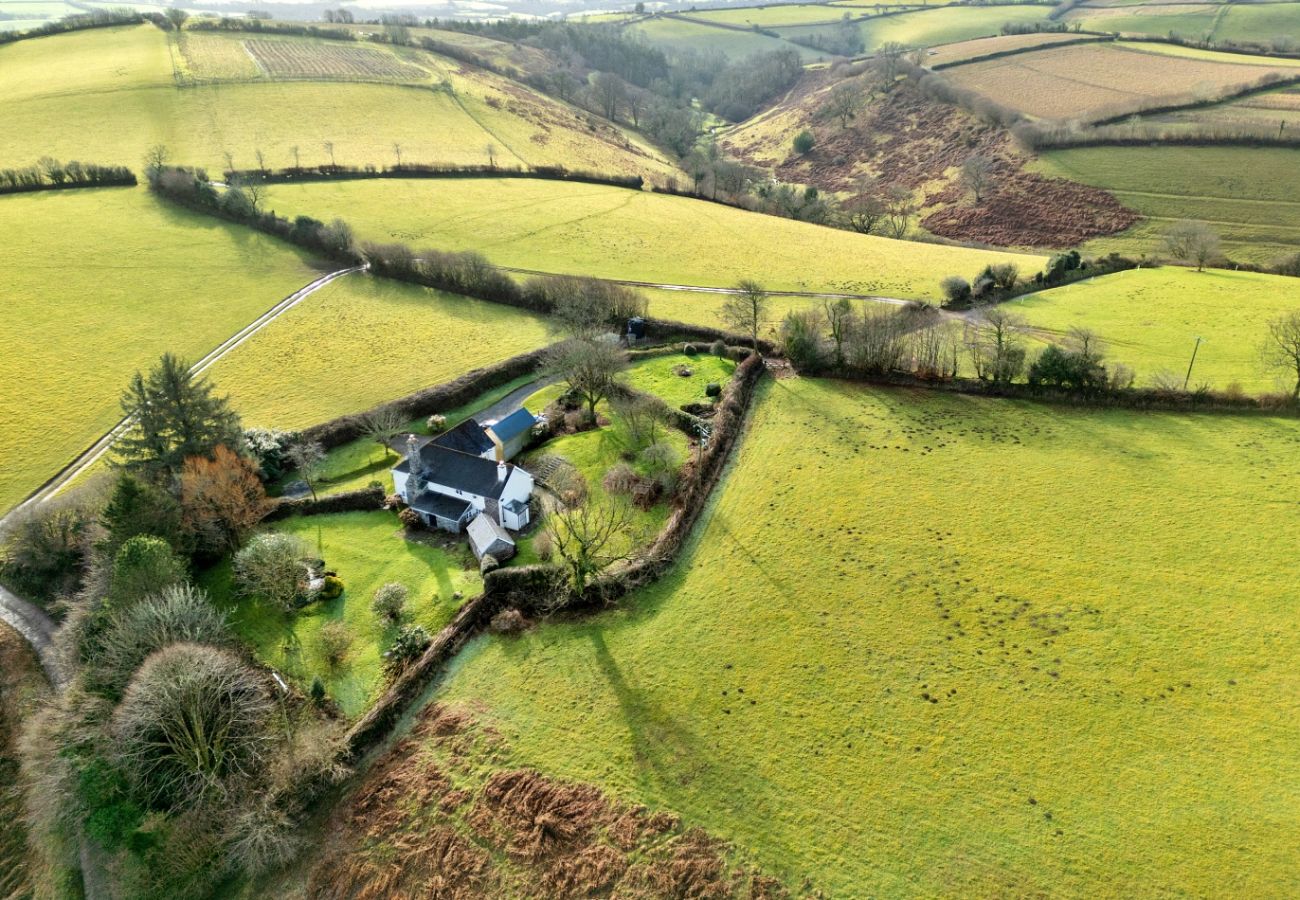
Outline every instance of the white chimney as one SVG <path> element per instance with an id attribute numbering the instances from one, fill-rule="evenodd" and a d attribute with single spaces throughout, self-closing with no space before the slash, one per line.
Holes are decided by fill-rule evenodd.
<path id="1" fill-rule="evenodd" d="M 408 458 L 411 462 L 412 473 L 414 471 L 416 462 L 418 446 L 417 442 L 417 438 L 414 433 L 410 433 L 406 441 L 408 454 Z"/>
<path id="2" fill-rule="evenodd" d="M 497 465 L 497 474 L 499 483 L 504 483 L 508 474 L 508 465 L 503 461 L 499 461 Z"/>

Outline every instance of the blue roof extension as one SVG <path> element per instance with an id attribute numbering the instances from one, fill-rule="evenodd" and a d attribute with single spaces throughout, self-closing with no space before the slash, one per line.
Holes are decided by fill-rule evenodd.
<path id="1" fill-rule="evenodd" d="M 493 425 L 489 426 L 499 439 L 503 442 L 507 442 L 531 429 L 536 422 L 536 417 L 525 408 L 521 407 Z"/>

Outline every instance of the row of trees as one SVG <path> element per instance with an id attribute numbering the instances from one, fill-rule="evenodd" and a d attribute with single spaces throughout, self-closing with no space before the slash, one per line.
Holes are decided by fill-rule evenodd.
<path id="1" fill-rule="evenodd" d="M 133 185 L 137 183 L 136 175 L 125 167 L 72 161 L 65 163 L 50 157 L 42 157 L 35 166 L 0 169 L 0 193 L 17 193 L 62 188 Z"/>

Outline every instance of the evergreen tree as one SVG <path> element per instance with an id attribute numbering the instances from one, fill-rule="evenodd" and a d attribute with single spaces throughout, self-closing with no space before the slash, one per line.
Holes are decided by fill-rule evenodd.
<path id="1" fill-rule="evenodd" d="M 185 362 L 171 354 L 165 354 L 147 376 L 137 371 L 121 401 L 124 412 L 134 418 L 134 425 L 118 442 L 117 454 L 125 466 L 158 483 L 178 475 L 187 457 L 210 458 L 217 445 L 239 447 L 240 427 L 238 416 L 230 409 L 226 398 L 215 395 L 211 383 L 205 378 L 193 376 Z"/>
<path id="2" fill-rule="evenodd" d="M 138 535 L 153 535 L 167 540 L 176 551 L 186 553 L 185 541 L 181 531 L 181 505 L 168 491 L 142 480 L 127 472 L 122 472 L 119 477 L 99 519 L 108 534 L 98 544 L 102 557 L 111 558 L 126 541 Z"/>

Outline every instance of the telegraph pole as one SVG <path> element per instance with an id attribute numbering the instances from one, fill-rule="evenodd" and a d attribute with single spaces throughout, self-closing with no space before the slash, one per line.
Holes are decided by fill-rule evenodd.
<path id="1" fill-rule="evenodd" d="M 1202 338 L 1197 336 L 1193 351 L 1185 379 L 1183 390 L 1186 391 L 1189 383 L 1192 370 Z"/>

